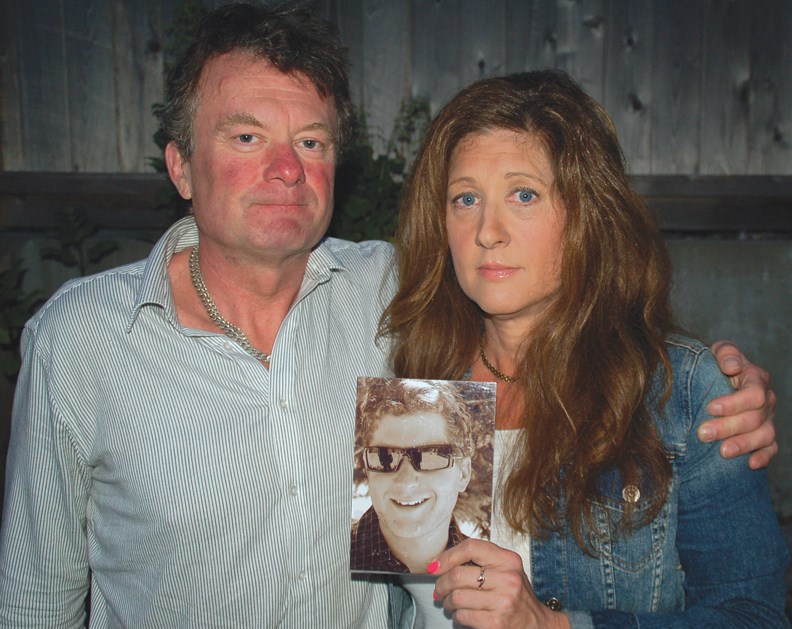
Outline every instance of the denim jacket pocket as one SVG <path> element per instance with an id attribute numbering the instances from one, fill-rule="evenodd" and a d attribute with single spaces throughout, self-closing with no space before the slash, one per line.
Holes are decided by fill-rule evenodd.
<path id="1" fill-rule="evenodd" d="M 619 473 L 615 472 L 605 475 L 601 483 L 601 494 L 593 504 L 593 529 L 589 533 L 589 543 L 599 561 L 604 587 L 604 605 L 612 609 L 618 603 L 620 609 L 656 609 L 661 600 L 664 573 L 670 564 L 679 565 L 673 549 L 671 525 L 672 501 L 667 501 L 656 516 L 647 523 L 647 513 L 651 505 L 636 486 L 622 483 Z M 625 511 L 629 502 L 635 505 L 630 526 L 624 526 Z M 642 600 L 623 600 L 627 591 Z"/>

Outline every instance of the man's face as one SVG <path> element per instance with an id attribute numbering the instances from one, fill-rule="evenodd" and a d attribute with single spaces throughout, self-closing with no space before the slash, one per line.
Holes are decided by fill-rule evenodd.
<path id="1" fill-rule="evenodd" d="M 324 234 L 331 218 L 334 174 L 336 162 L 336 111 L 332 101 L 321 98 L 307 78 L 283 74 L 267 63 L 240 52 L 231 52 L 213 58 L 205 65 L 199 85 L 193 124 L 194 150 L 190 160 L 184 160 L 173 143 L 165 150 L 171 176 L 181 195 L 192 200 L 193 211 L 201 234 L 202 246 L 237 262 L 266 259 L 280 260 L 307 255 Z"/>
<path id="2" fill-rule="evenodd" d="M 406 455 L 400 462 L 396 471 L 386 472 L 367 471 L 367 475 L 372 505 L 378 516 L 381 528 L 396 537 L 409 538 L 424 535 L 437 527 L 448 528 L 459 493 L 465 490 L 470 480 L 471 473 L 469 457 L 457 458 L 448 468 L 429 471 L 418 471 Z M 445 418 L 437 413 L 424 412 L 400 416 L 384 415 L 369 439 L 369 446 L 395 448 L 411 448 L 434 445 L 459 445 L 451 442 L 448 435 Z"/>

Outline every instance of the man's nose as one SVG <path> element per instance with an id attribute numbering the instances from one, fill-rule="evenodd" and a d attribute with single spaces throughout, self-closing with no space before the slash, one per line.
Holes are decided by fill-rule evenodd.
<path id="1" fill-rule="evenodd" d="M 416 469 L 412 460 L 409 456 L 405 454 L 400 461 L 395 472 L 393 472 L 396 481 L 403 484 L 417 481 L 419 477 L 420 472 Z"/>
<path id="2" fill-rule="evenodd" d="M 279 180 L 289 187 L 300 184 L 305 182 L 305 171 L 302 163 L 293 146 L 286 144 L 281 144 L 273 148 L 268 154 L 269 161 L 264 168 L 264 176 L 267 181 L 274 181 Z"/>

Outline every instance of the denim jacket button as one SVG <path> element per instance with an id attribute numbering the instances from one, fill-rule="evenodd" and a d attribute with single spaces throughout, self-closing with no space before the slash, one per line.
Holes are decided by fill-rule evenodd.
<path id="1" fill-rule="evenodd" d="M 545 601 L 545 605 L 549 608 L 554 611 L 561 611 L 563 606 L 560 600 L 555 597 L 552 597 Z"/>
<path id="2" fill-rule="evenodd" d="M 627 502 L 632 503 L 637 503 L 640 497 L 641 493 L 638 487 L 634 485 L 628 485 L 623 488 L 622 495 L 623 499 Z"/>

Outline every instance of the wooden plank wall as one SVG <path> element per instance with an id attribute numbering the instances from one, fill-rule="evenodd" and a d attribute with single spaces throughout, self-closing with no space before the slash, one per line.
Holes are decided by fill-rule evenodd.
<path id="1" fill-rule="evenodd" d="M 792 4 L 791 0 L 441 0 L 317 0 L 317 11 L 337 23 L 353 57 L 351 80 L 356 100 L 365 110 L 374 135 L 383 146 L 404 98 L 427 96 L 435 110 L 463 85 L 482 76 L 542 67 L 564 68 L 608 108 L 617 124 L 632 172 L 641 175 L 792 175 Z M 0 169 L 12 171 L 147 172 L 147 158 L 158 153 L 151 138 L 156 126 L 149 107 L 161 98 L 164 33 L 178 0 L 3 0 L 0 16 L 3 25 L 0 55 L 2 137 Z M 205 0 L 211 8 L 221 1 Z"/>
<path id="2" fill-rule="evenodd" d="M 2 35 L 0 55 L 2 142 L 0 153 L 0 169 L 11 171 L 145 172 L 150 170 L 147 160 L 159 152 L 151 138 L 157 126 L 150 107 L 162 98 L 164 29 L 178 0 L 4 0 L 0 7 Z"/>

